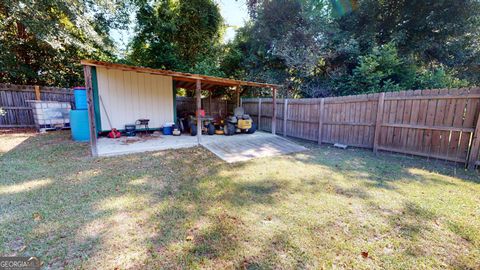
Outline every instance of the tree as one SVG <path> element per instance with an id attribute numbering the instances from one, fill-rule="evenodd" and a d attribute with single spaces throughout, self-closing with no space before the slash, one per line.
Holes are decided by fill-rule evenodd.
<path id="1" fill-rule="evenodd" d="M 479 1 L 475 0 L 450 1 L 446 0 L 409 1 L 365 0 L 352 1 L 292 0 L 271 1 L 249 0 L 251 23 L 242 29 L 237 37 L 229 46 L 230 55 L 226 57 L 223 66 L 228 74 L 242 74 L 249 79 L 269 81 L 285 85 L 296 95 L 306 97 L 353 94 L 383 91 L 392 91 L 414 88 L 451 87 L 479 83 L 480 60 L 479 39 L 480 32 Z"/>
<path id="2" fill-rule="evenodd" d="M 340 80 L 335 82 L 336 90 L 336 94 L 345 95 L 355 94 L 361 91 L 361 93 L 368 93 L 387 92 L 414 89 L 441 88 L 452 87 L 462 87 L 468 85 L 467 81 L 458 79 L 450 73 L 441 68 L 433 69 L 427 69 L 419 67 L 400 57 L 396 46 L 393 42 L 372 48 L 372 53 L 359 57 L 359 63 L 353 70 L 351 75 L 338 78 Z"/>
<path id="3" fill-rule="evenodd" d="M 242 74 L 245 79 L 282 84 L 286 87 L 282 91 L 288 90 L 291 95 L 308 92 L 312 85 L 316 85 L 317 81 L 313 75 L 320 71 L 317 67 L 320 63 L 321 57 L 320 50 L 321 46 L 314 26 L 325 24 L 326 3 L 322 1 L 311 1 L 307 3 L 303 1 L 293 0 L 282 0 L 280 1 L 249 1 L 252 22 L 239 31 L 234 41 L 229 46 L 229 53 L 222 65 L 228 75 Z"/>
<path id="4" fill-rule="evenodd" d="M 392 91 L 396 91 L 410 88 L 414 85 L 415 69 L 403 61 L 399 56 L 396 48 L 393 42 L 385 45 L 373 48 L 372 53 L 364 56 L 359 56 L 359 64 L 353 70 L 352 75 L 348 77 L 348 82 L 344 85 L 339 87 L 339 92 L 343 95 L 357 93 L 359 88 L 365 93 L 370 93 Z"/>
<path id="5" fill-rule="evenodd" d="M 0 3 L 0 82 L 23 84 L 40 84 L 44 85 L 69 86 L 83 84 L 82 73 L 79 61 L 83 58 L 91 58 L 103 60 L 110 60 L 114 58 L 114 48 L 113 43 L 109 36 L 109 30 L 113 27 L 119 27 L 125 24 L 128 17 L 125 2 L 109 1 L 95 2 L 79 0 L 59 1 L 31 1 L 5 0 Z"/>
<path id="6" fill-rule="evenodd" d="M 468 79 L 473 83 L 479 83 L 478 75 L 471 74 L 477 71 L 480 60 L 480 51 L 478 47 L 480 22 L 480 2 L 476 0 L 434 0 L 416 1 L 400 0 L 394 1 L 380 0 L 360 0 L 354 10 L 336 19 L 339 30 L 354 38 L 359 45 L 360 53 L 364 55 L 370 53 L 374 47 L 390 43 L 395 43 L 400 57 L 426 68 L 435 69 L 456 70 L 459 77 Z"/>
<path id="7" fill-rule="evenodd" d="M 144 1 L 138 3 L 139 7 L 137 14 L 137 33 L 132 41 L 128 60 L 132 63 L 156 68 L 171 69 L 188 72 L 200 72 L 210 74 L 218 74 L 219 70 L 216 66 L 219 62 L 218 58 L 222 51 L 220 42 L 223 26 L 223 21 L 217 5 L 211 0 L 182 0 L 178 1 L 164 0 L 159 0 L 152 3 Z"/>

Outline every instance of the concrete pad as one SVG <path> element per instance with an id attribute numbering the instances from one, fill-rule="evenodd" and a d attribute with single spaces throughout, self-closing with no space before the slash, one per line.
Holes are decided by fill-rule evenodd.
<path id="1" fill-rule="evenodd" d="M 206 135 L 202 136 L 200 144 L 223 160 L 229 163 L 244 161 L 255 158 L 266 157 L 296 152 L 305 151 L 306 148 L 282 137 L 263 132 L 257 132 L 254 134 L 238 134 L 231 136 L 216 135 L 210 136 Z M 116 139 L 112 139 L 103 137 L 98 139 L 97 144 L 98 156 L 111 156 L 135 153 L 194 147 L 198 145 L 197 137 L 182 134 L 181 136 L 169 136 L 161 135 L 158 137 L 123 137 Z"/>
<path id="2" fill-rule="evenodd" d="M 205 136 L 201 143 L 202 145 L 223 160 L 230 163 L 249 160 L 255 158 L 266 157 L 304 151 L 308 149 L 283 137 L 277 136 L 270 133 L 261 132 L 257 132 L 254 134 L 240 134 L 232 136 L 209 137 Z"/>
<path id="3" fill-rule="evenodd" d="M 123 137 L 116 139 L 102 137 L 97 140 L 97 150 L 99 156 L 111 156 L 135 153 L 139 153 L 153 151 L 194 147 L 198 145 L 197 138 L 188 135 L 176 136 L 169 136 L 161 135 L 158 137 Z"/>

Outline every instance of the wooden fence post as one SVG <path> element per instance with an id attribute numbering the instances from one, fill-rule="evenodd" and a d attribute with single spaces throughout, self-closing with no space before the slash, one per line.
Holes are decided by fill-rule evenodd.
<path id="1" fill-rule="evenodd" d="M 37 101 L 40 101 L 41 99 L 40 86 L 36 85 L 34 86 L 35 92 L 35 96 Z"/>
<path id="2" fill-rule="evenodd" d="M 318 144 L 320 145 L 322 142 L 322 129 L 323 125 L 324 109 L 324 98 L 321 98 L 320 102 L 319 115 L 319 121 L 318 138 Z"/>
<path id="3" fill-rule="evenodd" d="M 468 161 L 468 168 L 470 169 L 474 169 L 477 161 L 479 157 L 480 147 L 480 111 L 477 117 L 477 120 L 475 130 L 473 134 L 473 138 Z"/>
<path id="4" fill-rule="evenodd" d="M 381 128 L 381 125 L 383 121 L 383 111 L 384 105 L 385 93 L 380 93 L 378 101 L 375 128 L 374 139 L 373 150 L 375 154 L 378 152 L 379 137 Z"/>
<path id="5" fill-rule="evenodd" d="M 260 130 L 261 130 L 261 112 L 262 102 L 261 98 L 258 98 L 258 122 L 257 129 Z"/>
<path id="6" fill-rule="evenodd" d="M 284 101 L 283 122 L 283 136 L 286 137 L 287 135 L 287 129 L 288 107 L 288 100 L 286 97 Z"/>
<path id="7" fill-rule="evenodd" d="M 276 94 L 276 89 L 274 86 L 272 89 L 272 111 L 271 128 L 271 132 L 274 136 L 276 133 L 276 115 L 277 111 L 276 109 L 277 105 Z"/>

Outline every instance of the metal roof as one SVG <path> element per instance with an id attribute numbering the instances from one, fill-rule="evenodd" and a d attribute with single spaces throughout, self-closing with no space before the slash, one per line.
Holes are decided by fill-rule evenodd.
<path id="1" fill-rule="evenodd" d="M 167 76 L 171 76 L 176 83 L 176 87 L 192 90 L 196 89 L 196 81 L 200 79 L 203 90 L 213 90 L 219 87 L 249 86 L 253 87 L 270 88 L 278 88 L 282 85 L 246 81 L 210 76 L 180 72 L 168 70 L 148 68 L 147 67 L 135 66 L 92 60 L 81 60 L 81 65 L 88 66 L 103 67 L 109 69 L 116 69 L 126 71 L 132 71 L 136 72 Z"/>

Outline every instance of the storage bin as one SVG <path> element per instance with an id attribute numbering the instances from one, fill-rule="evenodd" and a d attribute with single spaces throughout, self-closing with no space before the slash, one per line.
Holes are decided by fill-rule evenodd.
<path id="1" fill-rule="evenodd" d="M 88 108 L 87 105 L 87 100 L 86 89 L 83 87 L 75 87 L 73 91 L 74 92 L 75 108 L 78 110 L 85 110 Z"/>
<path id="2" fill-rule="evenodd" d="M 86 110 L 70 110 L 70 120 L 71 134 L 74 141 L 89 141 L 90 139 L 90 132 L 89 128 L 88 111 Z"/>

